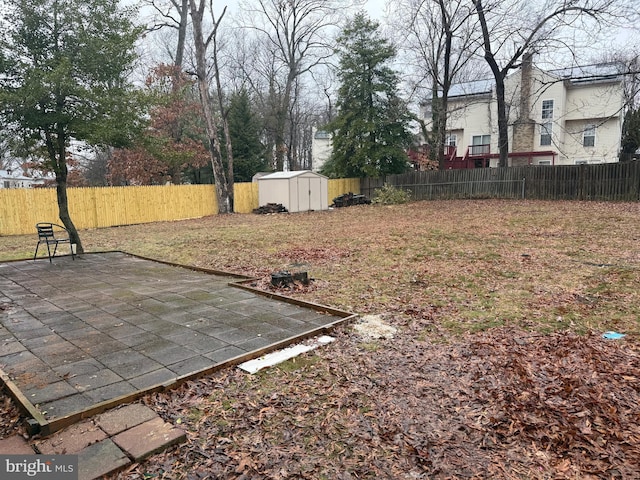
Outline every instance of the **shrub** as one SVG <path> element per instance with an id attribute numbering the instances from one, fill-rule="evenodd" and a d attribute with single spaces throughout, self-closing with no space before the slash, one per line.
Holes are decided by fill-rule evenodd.
<path id="1" fill-rule="evenodd" d="M 411 191 L 402 189 L 385 183 L 384 186 L 376 190 L 372 198 L 372 202 L 376 204 L 389 205 L 407 203 L 411 198 Z"/>

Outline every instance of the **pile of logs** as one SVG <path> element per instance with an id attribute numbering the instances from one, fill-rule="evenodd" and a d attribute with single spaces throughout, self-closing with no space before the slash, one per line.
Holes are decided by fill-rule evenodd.
<path id="1" fill-rule="evenodd" d="M 358 194 L 354 194 L 350 192 L 334 198 L 333 201 L 332 207 L 345 207 L 355 205 L 365 204 L 369 204 L 372 202 L 364 195 Z"/>
<path id="2" fill-rule="evenodd" d="M 258 214 L 267 214 L 282 213 L 286 213 L 289 211 L 281 204 L 269 203 L 259 207 L 253 210 L 253 213 Z"/>

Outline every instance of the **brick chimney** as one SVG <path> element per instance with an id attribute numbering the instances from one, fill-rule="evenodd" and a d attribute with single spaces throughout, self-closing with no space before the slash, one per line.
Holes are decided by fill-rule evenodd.
<path id="1" fill-rule="evenodd" d="M 534 147 L 535 129 L 535 121 L 530 118 L 533 62 L 532 64 L 533 52 L 528 52 L 523 55 L 521 67 L 520 94 L 519 99 L 519 114 L 513 125 L 513 133 L 512 152 L 527 152 L 532 151 Z M 527 160 L 515 158 L 513 166 L 523 161 L 525 165 Z"/>

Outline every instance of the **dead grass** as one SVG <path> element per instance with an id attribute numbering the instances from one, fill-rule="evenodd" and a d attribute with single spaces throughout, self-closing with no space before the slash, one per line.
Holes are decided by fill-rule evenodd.
<path id="1" fill-rule="evenodd" d="M 640 398 L 638 349 L 640 262 L 640 204 L 485 200 L 481 201 L 421 202 L 397 206 L 361 206 L 331 211 L 288 215 L 227 215 L 180 222 L 121 227 L 81 232 L 86 251 L 117 249 L 148 257 L 264 278 L 274 271 L 285 269 L 308 270 L 315 287 L 290 293 L 300 298 L 364 314 L 378 314 L 399 329 L 393 340 L 363 341 L 348 327 L 337 330 L 338 342 L 300 359 L 251 377 L 232 369 L 188 384 L 176 391 L 147 398 L 146 403 L 190 432 L 186 446 L 156 456 L 118 476 L 122 478 L 334 478 L 630 478 L 640 467 L 638 416 L 633 406 Z M 0 260 L 29 258 L 35 245 L 35 236 L 0 237 Z M 628 334 L 622 342 L 603 342 L 599 334 L 612 329 Z"/>
<path id="2" fill-rule="evenodd" d="M 179 263 L 262 277 L 281 269 L 307 270 L 318 281 L 315 288 L 298 294 L 305 299 L 361 313 L 391 312 L 419 319 L 427 313 L 434 318 L 433 329 L 454 333 L 473 332 L 501 325 L 515 325 L 529 329 L 548 331 L 570 329 L 578 332 L 616 330 L 638 334 L 640 257 L 638 246 L 640 205 L 624 203 L 539 202 L 490 201 L 421 202 L 396 206 L 360 206 L 326 212 L 261 216 L 257 215 L 218 216 L 188 221 L 130 226 L 81 232 L 86 251 L 118 250 Z M 0 237 L 0 260 L 29 258 L 36 240 L 33 236 Z"/>

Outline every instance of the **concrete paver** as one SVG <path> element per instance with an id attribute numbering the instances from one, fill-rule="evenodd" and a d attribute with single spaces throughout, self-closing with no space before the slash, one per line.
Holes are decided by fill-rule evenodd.
<path id="1" fill-rule="evenodd" d="M 34 442 L 38 451 L 43 454 L 76 454 L 91 444 L 99 442 L 107 438 L 107 434 L 90 420 L 86 420 L 82 422 L 71 426 L 47 438 Z"/>
<path id="2" fill-rule="evenodd" d="M 123 407 L 119 407 L 61 430 L 45 438 L 28 441 L 18 434 L 5 439 L 0 439 L 0 454 L 31 455 L 35 454 L 52 455 L 78 455 L 79 479 L 86 480 L 98 479 L 104 475 L 118 471 L 132 462 L 138 462 L 173 445 L 183 442 L 187 437 L 184 431 L 164 421 L 150 408 L 141 404 L 130 404 Z"/>
<path id="3" fill-rule="evenodd" d="M 171 425 L 158 417 L 123 432 L 113 437 L 114 443 L 127 453 L 136 463 L 151 455 L 167 448 L 172 445 L 182 442 L 186 439 L 186 435 L 184 431 Z"/>
<path id="4" fill-rule="evenodd" d="M 131 428 L 150 420 L 157 418 L 157 414 L 150 408 L 140 404 L 132 404 L 120 408 L 114 409 L 99 415 L 95 419 L 96 424 L 109 435 L 115 435 L 120 433 L 127 429 Z"/>
<path id="5" fill-rule="evenodd" d="M 78 454 L 79 480 L 91 480 L 99 478 L 106 474 L 114 472 L 129 465 L 131 461 L 125 453 L 110 439 L 106 439 L 91 445 L 84 449 Z"/>

